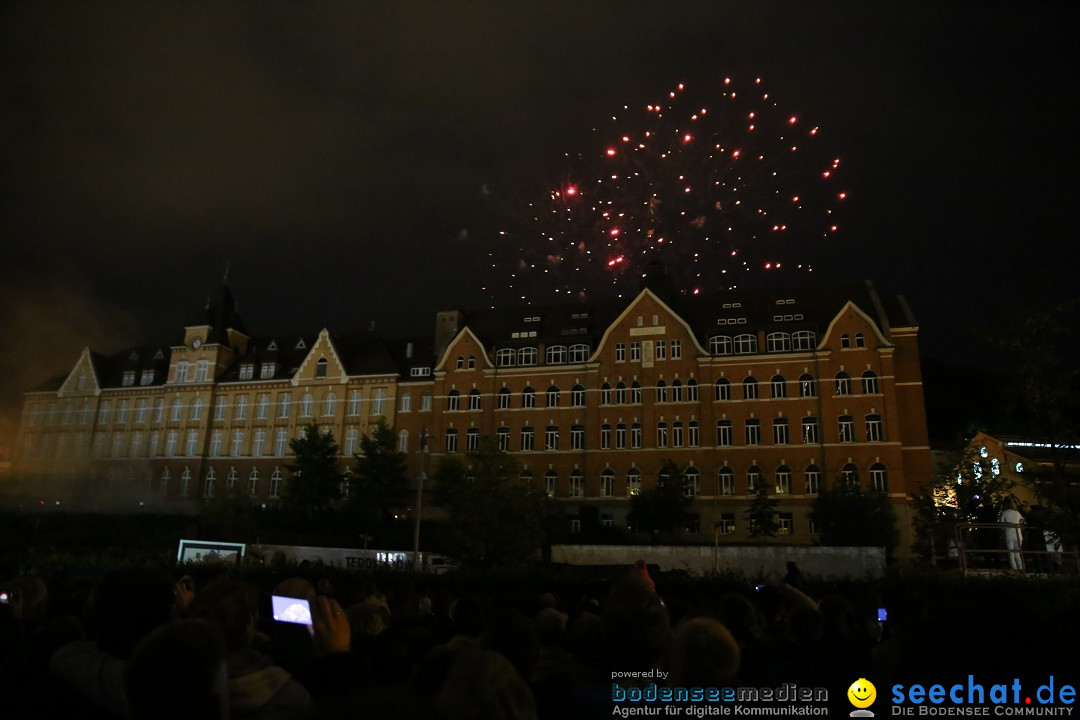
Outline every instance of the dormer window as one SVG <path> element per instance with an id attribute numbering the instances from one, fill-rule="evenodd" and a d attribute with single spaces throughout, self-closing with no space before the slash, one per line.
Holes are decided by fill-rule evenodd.
<path id="1" fill-rule="evenodd" d="M 135 379 L 135 371 L 124 371 L 122 379 L 122 387 L 130 387 L 134 385 Z"/>
<path id="2" fill-rule="evenodd" d="M 260 370 L 260 379 L 272 379 L 276 373 L 276 363 L 262 363 Z"/>
<path id="3" fill-rule="evenodd" d="M 140 385 L 146 386 L 152 384 L 154 380 L 154 370 L 143 370 L 140 380 Z"/>
<path id="4" fill-rule="evenodd" d="M 254 364 L 245 364 L 240 366 L 239 377 L 240 380 L 251 380 L 254 375 Z"/>

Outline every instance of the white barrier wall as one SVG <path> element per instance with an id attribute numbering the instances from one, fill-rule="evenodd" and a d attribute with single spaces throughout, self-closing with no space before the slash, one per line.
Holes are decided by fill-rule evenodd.
<path id="1" fill-rule="evenodd" d="M 769 546 L 679 546 L 552 545 L 552 562 L 574 565 L 629 565 L 639 558 L 664 570 L 684 570 L 698 576 L 715 572 L 741 572 L 750 577 L 761 577 L 770 572 L 786 574 L 786 561 L 794 561 L 804 575 L 853 578 L 880 577 L 886 568 L 884 548 L 861 547 Z"/>

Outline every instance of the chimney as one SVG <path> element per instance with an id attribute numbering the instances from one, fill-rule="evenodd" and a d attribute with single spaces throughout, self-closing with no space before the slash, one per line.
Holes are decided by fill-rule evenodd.
<path id="1" fill-rule="evenodd" d="M 441 357 L 446 348 L 459 331 L 463 322 L 463 315 L 460 311 L 454 310 L 442 311 L 437 313 L 436 327 L 435 332 L 435 356 L 436 360 Z"/>
<path id="2" fill-rule="evenodd" d="M 412 342 L 408 342 L 406 346 L 406 358 L 410 360 L 413 356 L 414 346 Z"/>

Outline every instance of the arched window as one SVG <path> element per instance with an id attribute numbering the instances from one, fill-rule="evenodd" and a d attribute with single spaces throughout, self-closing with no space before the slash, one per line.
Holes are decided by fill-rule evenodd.
<path id="1" fill-rule="evenodd" d="M 806 467 L 804 472 L 805 486 L 805 493 L 808 495 L 816 495 L 820 493 L 821 474 L 818 466 L 811 464 Z"/>
<path id="2" fill-rule="evenodd" d="M 546 364 L 565 364 L 567 359 L 567 348 L 563 345 L 553 345 L 546 348 Z"/>
<path id="3" fill-rule="evenodd" d="M 700 493 L 700 472 L 697 468 L 689 467 L 684 472 L 685 485 L 684 486 L 684 496 L 692 498 L 697 497 Z"/>
<path id="4" fill-rule="evenodd" d="M 789 467 L 785 465 L 780 465 L 776 471 L 776 495 L 787 495 L 791 494 L 791 472 Z"/>
<path id="5" fill-rule="evenodd" d="M 529 366 L 536 365 L 537 363 L 538 352 L 536 347 L 525 347 L 519 349 L 517 360 L 519 366 Z"/>
<path id="6" fill-rule="evenodd" d="M 865 417 L 865 422 L 866 440 L 869 442 L 880 442 L 884 440 L 883 433 L 883 427 L 882 416 L 879 414 L 867 414 Z"/>
<path id="7" fill-rule="evenodd" d="M 865 348 L 865 338 L 863 333 L 859 332 L 855 334 L 855 348 Z"/>
<path id="8" fill-rule="evenodd" d="M 313 398 L 310 393 L 305 393 L 301 400 L 300 407 L 300 417 L 311 417 L 312 413 Z"/>
<path id="9" fill-rule="evenodd" d="M 758 350 L 757 339 L 756 335 L 748 334 L 742 334 L 735 337 L 735 350 L 736 354 L 755 354 Z"/>
<path id="10" fill-rule="evenodd" d="M 630 404 L 642 404 L 642 391 L 640 383 L 638 381 L 634 381 L 631 386 L 630 391 Z"/>
<path id="11" fill-rule="evenodd" d="M 840 482 L 844 488 L 851 490 L 857 490 L 859 487 L 859 475 L 857 466 L 851 463 L 847 463 L 842 468 L 840 476 Z"/>
<path id="12" fill-rule="evenodd" d="M 560 402 L 560 389 L 556 386 L 552 385 L 547 390 L 546 397 L 547 407 L 558 407 Z"/>
<path id="13" fill-rule="evenodd" d="M 180 398 L 176 398 L 172 405 L 171 421 L 177 421 L 181 420 L 183 413 L 183 409 L 184 403 Z M 107 422 L 109 407 L 107 403 L 102 406 L 102 412 L 106 419 Z"/>
<path id="14" fill-rule="evenodd" d="M 667 402 L 668 399 L 667 386 L 664 380 L 658 380 L 656 386 L 656 402 Z"/>
<path id="15" fill-rule="evenodd" d="M 575 384 L 572 389 L 572 406 L 579 407 L 585 406 L 586 402 L 586 393 L 584 387 L 579 384 Z"/>
<path id="16" fill-rule="evenodd" d="M 590 353 L 590 349 L 588 345 L 582 344 L 575 344 L 570 347 L 569 352 L 569 361 L 572 363 L 582 363 L 587 361 Z"/>
<path id="17" fill-rule="evenodd" d="M 251 497 L 257 497 L 260 478 L 260 474 L 258 468 L 253 468 L 249 474 L 248 483 L 248 495 Z M 235 476 L 235 470 L 232 470 L 231 474 Z"/>
<path id="18" fill-rule="evenodd" d="M 475 369 L 476 365 L 476 358 L 473 354 L 468 356 L 467 365 L 468 369 Z"/>
<path id="19" fill-rule="evenodd" d="M 868 370 L 862 373 L 862 388 L 863 394 L 879 394 L 880 392 L 879 380 L 877 374 L 870 370 Z"/>
<path id="20" fill-rule="evenodd" d="M 535 391 L 531 386 L 527 386 L 522 393 L 522 408 L 535 408 Z"/>
<path id="21" fill-rule="evenodd" d="M 656 446 L 659 448 L 667 447 L 668 443 L 668 427 L 666 422 L 662 421 L 657 423 L 657 433 Z"/>
<path id="22" fill-rule="evenodd" d="M 328 392 L 324 398 L 323 409 L 323 416 L 334 416 L 336 409 L 336 395 L 332 392 Z"/>
<path id="23" fill-rule="evenodd" d="M 504 387 L 498 391 L 498 409 L 508 409 L 510 406 L 510 402 L 511 394 L 508 388 Z"/>
<path id="24" fill-rule="evenodd" d="M 717 355 L 727 355 L 734 353 L 734 344 L 730 336 L 716 335 L 709 338 L 709 348 L 710 354 Z"/>
<path id="25" fill-rule="evenodd" d="M 842 333 L 841 336 L 841 349 L 849 349 L 851 346 L 851 339 L 848 333 Z"/>
<path id="26" fill-rule="evenodd" d="M 403 392 L 400 397 L 399 412 L 411 412 L 411 393 L 407 392 Z"/>
<path id="27" fill-rule="evenodd" d="M 627 496 L 635 496 L 640 494 L 642 488 L 641 473 L 637 468 L 630 468 L 627 472 Z"/>
<path id="28" fill-rule="evenodd" d="M 558 473 L 554 469 L 550 469 L 545 472 L 544 479 L 545 492 L 549 497 L 553 497 L 557 494 Z"/>
<path id="29" fill-rule="evenodd" d="M 719 469 L 717 473 L 717 494 L 723 496 L 730 496 L 735 494 L 734 471 L 729 467 L 726 466 Z"/>
<path id="30" fill-rule="evenodd" d="M 792 337 L 794 351 L 813 351 L 816 347 L 816 337 L 814 332 L 810 331 L 796 331 Z"/>
<path id="31" fill-rule="evenodd" d="M 840 371 L 835 376 L 835 395 L 840 396 L 851 395 L 850 376 L 846 371 Z"/>
<path id="32" fill-rule="evenodd" d="M 481 408 L 482 395 L 478 389 L 474 388 L 470 391 L 468 398 L 468 404 L 469 410 L 480 410 Z"/>
<path id="33" fill-rule="evenodd" d="M 761 471 L 759 467 L 755 465 L 750 467 L 747 471 L 746 476 L 748 494 L 753 494 L 757 492 L 759 485 L 763 480 Z"/>
<path id="34" fill-rule="evenodd" d="M 731 392 L 730 381 L 725 378 L 718 378 L 714 384 L 714 401 L 726 401 L 731 399 Z"/>
<path id="35" fill-rule="evenodd" d="M 216 474 L 214 468 L 210 468 L 207 473 L 205 479 L 203 496 L 206 498 L 210 498 L 214 497 Z"/>
<path id="36" fill-rule="evenodd" d="M 420 411 L 431 411 L 433 404 L 433 396 L 431 392 L 424 390 L 421 395 L 421 400 Z"/>
<path id="37" fill-rule="evenodd" d="M 516 358 L 516 351 L 511 348 L 503 348 L 496 351 L 496 364 L 501 367 L 514 365 Z"/>
<path id="38" fill-rule="evenodd" d="M 455 369 L 460 370 L 464 369 L 465 365 L 465 361 L 464 356 L 460 355 L 456 359 Z"/>
<path id="39" fill-rule="evenodd" d="M 672 402 L 682 402 L 682 384 L 678 379 L 672 381 L 670 392 L 670 397 Z"/>
<path id="40" fill-rule="evenodd" d="M 870 477 L 871 487 L 876 491 L 882 493 L 889 493 L 887 472 L 885 466 L 880 463 L 874 463 L 870 469 Z"/>
<path id="41" fill-rule="evenodd" d="M 601 387 L 601 391 L 600 402 L 603 405 L 607 405 L 611 403 L 611 385 L 605 382 Z"/>
<path id="42" fill-rule="evenodd" d="M 616 404 L 626 404 L 626 386 L 624 382 L 619 381 L 616 386 L 615 400 Z"/>
<path id="43" fill-rule="evenodd" d="M 787 392 L 786 379 L 781 375 L 774 375 L 770 381 L 772 398 L 783 398 L 787 397 Z"/>
<path id="44" fill-rule="evenodd" d="M 584 496 L 584 475 L 578 470 L 570 474 L 569 495 L 572 497 L 580 497 Z M 548 473 L 554 473 L 553 470 Z"/>
<path id="45" fill-rule="evenodd" d="M 409 453 L 409 431 L 404 429 L 398 432 L 398 444 L 397 448 L 400 453 Z"/>
<path id="46" fill-rule="evenodd" d="M 601 472 L 600 481 L 599 493 L 601 497 L 614 497 L 615 473 L 612 469 L 608 468 Z"/>
<path id="47" fill-rule="evenodd" d="M 450 391 L 449 392 L 447 398 L 447 411 L 455 411 L 459 410 L 460 393 L 455 389 Z"/>
<path id="48" fill-rule="evenodd" d="M 800 397 L 816 397 L 817 393 L 817 384 L 815 378 L 809 374 L 802 374 L 799 379 Z"/>
<path id="49" fill-rule="evenodd" d="M 782 352 L 787 352 L 791 350 L 791 337 L 789 333 L 783 332 L 774 332 L 767 335 L 767 352 L 771 353 Z"/>
<path id="50" fill-rule="evenodd" d="M 317 362 L 316 367 L 315 378 L 323 378 L 327 376 L 328 361 L 325 357 L 321 357 Z"/>
<path id="51" fill-rule="evenodd" d="M 699 383 L 694 379 L 687 380 L 686 391 L 686 400 L 690 402 L 697 402 L 699 399 Z"/>
<path id="52" fill-rule="evenodd" d="M 758 382 L 754 377 L 749 376 L 744 379 L 743 383 L 744 399 L 758 399 L 759 395 Z"/>

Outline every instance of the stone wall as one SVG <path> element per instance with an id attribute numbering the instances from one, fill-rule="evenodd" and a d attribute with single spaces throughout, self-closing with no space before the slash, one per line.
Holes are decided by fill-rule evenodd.
<path id="1" fill-rule="evenodd" d="M 714 572 L 741 572 L 750 577 L 761 577 L 773 570 L 781 575 L 786 574 L 786 561 L 795 561 L 804 575 L 853 578 L 880 577 L 885 569 L 884 548 L 864 547 L 773 546 L 722 546 L 718 549 L 713 546 L 624 546 L 602 545 L 552 545 L 552 562 L 574 565 L 629 565 L 639 558 L 664 570 L 684 570 L 696 575 L 702 575 Z"/>

